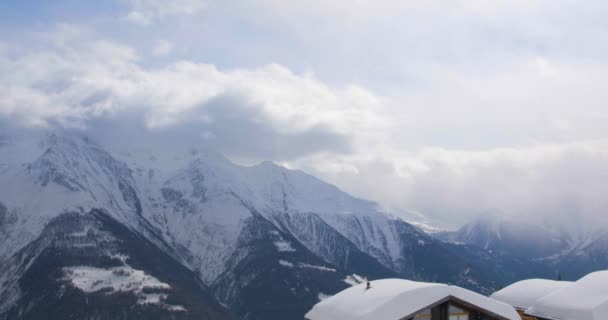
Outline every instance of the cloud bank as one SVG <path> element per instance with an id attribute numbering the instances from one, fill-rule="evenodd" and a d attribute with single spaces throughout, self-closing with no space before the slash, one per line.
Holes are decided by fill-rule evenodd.
<path id="1" fill-rule="evenodd" d="M 356 195 L 378 201 L 388 208 L 422 213 L 441 226 L 453 228 L 489 210 L 538 222 L 580 222 L 589 225 L 604 221 L 608 203 L 603 197 L 608 169 L 608 112 L 603 77 L 608 71 L 608 46 L 601 41 L 608 33 L 605 23 L 606 4 L 594 0 L 582 6 L 565 1 L 457 1 L 447 5 L 443 2 L 383 1 L 286 3 L 282 1 L 143 1 L 122 1 L 110 18 L 74 23 L 55 21 L 44 28 L 23 31 L 23 38 L 0 41 L 0 119 L 14 127 L 63 127 L 90 133 L 111 142 L 121 140 L 151 139 L 161 134 L 186 144 L 200 144 L 219 150 L 237 162 L 248 164 L 268 159 L 315 174 Z"/>
<path id="2" fill-rule="evenodd" d="M 288 160 L 302 155 L 326 151 L 342 153 L 351 150 L 349 136 L 356 130 L 381 125 L 382 118 L 375 113 L 379 98 L 364 89 L 353 86 L 332 88 L 317 80 L 310 74 L 299 75 L 278 64 L 272 64 L 253 69 L 218 70 L 214 65 L 181 60 L 157 69 L 143 69 L 135 51 L 128 46 L 105 40 L 87 40 L 92 34 L 63 25 L 39 38 L 48 49 L 10 53 L 2 57 L 0 64 L 2 70 L 0 96 L 0 114 L 27 126 L 47 127 L 55 125 L 85 129 L 100 119 L 107 123 L 127 117 L 131 122 L 135 114 L 142 127 L 151 130 L 155 129 L 178 128 L 181 132 L 186 127 L 202 140 L 233 156 L 258 159 L 264 157 L 280 160 Z"/>
<path id="3" fill-rule="evenodd" d="M 125 17 L 125 19 L 133 23 L 146 26 L 156 21 L 172 17 L 178 17 L 184 15 L 192 15 L 204 9 L 206 5 L 206 2 L 201 0 L 173 0 L 169 1 L 159 0 L 128 0 L 131 9 Z"/>

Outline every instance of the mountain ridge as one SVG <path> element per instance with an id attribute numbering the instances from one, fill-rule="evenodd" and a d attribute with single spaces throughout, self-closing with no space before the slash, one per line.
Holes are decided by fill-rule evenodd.
<path id="1" fill-rule="evenodd" d="M 4 136 L 0 149 L 0 238 L 4 244 L 0 250 L 0 270 L 12 275 L 0 289 L 0 293 L 24 304 L 30 303 L 20 290 L 29 277 L 28 266 L 14 261 L 31 261 L 36 265 L 54 261 L 53 278 L 44 280 L 50 292 L 70 290 L 72 299 L 63 303 L 92 299 L 100 302 L 115 299 L 138 310 L 135 320 L 159 308 L 165 310 L 161 318 L 181 317 L 185 319 L 208 310 L 218 310 L 222 318 L 230 318 L 232 312 L 242 319 L 300 319 L 309 308 L 321 299 L 365 279 L 395 277 L 450 283 L 486 293 L 519 276 L 507 268 L 521 265 L 516 258 L 489 253 L 472 245 L 455 245 L 436 239 L 415 226 L 382 210 L 376 203 L 351 196 L 334 186 L 301 171 L 287 169 L 270 162 L 247 167 L 237 165 L 217 153 L 191 149 L 183 153 L 148 152 L 140 148 L 124 152 L 108 149 L 85 137 L 59 133 L 13 137 Z M 120 246 L 122 254 L 105 250 L 96 251 L 99 257 L 109 256 L 112 263 L 104 264 L 82 252 L 77 245 L 80 238 L 71 237 L 53 250 L 75 259 L 57 262 L 47 257 L 39 258 L 35 250 L 23 250 L 54 226 L 55 230 L 72 230 L 65 217 L 68 213 L 77 221 L 89 221 L 98 227 L 69 232 L 80 234 L 97 246 L 107 246 L 97 229 L 112 224 L 109 243 L 132 243 L 143 251 L 139 256 Z M 146 256 L 164 256 L 162 265 L 173 265 L 196 278 L 201 286 L 188 288 L 192 294 L 211 297 L 196 305 L 178 291 L 144 291 L 138 284 L 141 279 L 173 288 L 186 288 L 179 278 L 165 279 Z M 139 277 L 131 281 L 131 289 L 108 291 L 104 288 L 77 287 L 80 278 L 66 283 L 64 279 L 80 274 L 99 276 L 125 273 L 114 268 L 122 268 Z M 80 310 L 83 316 L 111 318 L 111 314 L 91 312 L 94 308 Z M 131 257 L 130 263 L 112 258 L 116 253 Z M 26 310 L 18 302 L 16 307 L 0 310 L 0 320 L 7 310 Z M 178 308 L 162 308 L 170 302 L 184 307 L 186 312 Z M 25 313 L 18 319 L 36 319 L 34 315 Z M 141 304 L 142 299 L 155 299 L 153 303 Z M 502 262 L 496 267 L 491 262 L 498 259 Z M 106 281 L 114 287 L 113 277 Z M 496 278 L 495 273 L 506 275 Z"/>
<path id="2" fill-rule="evenodd" d="M 505 278 L 514 281 L 522 277 L 533 278 L 545 278 L 552 279 L 558 276 L 566 280 L 576 280 L 589 273 L 608 268 L 608 260 L 603 258 L 608 254 L 608 232 L 589 232 L 583 236 L 578 232 L 571 233 L 560 228 L 551 228 L 551 226 L 533 225 L 526 222 L 498 215 L 486 215 L 477 218 L 466 224 L 458 230 L 433 234 L 433 236 L 447 243 L 467 245 L 496 256 L 495 260 L 512 266 L 503 271 L 527 268 L 525 273 L 506 275 Z"/>

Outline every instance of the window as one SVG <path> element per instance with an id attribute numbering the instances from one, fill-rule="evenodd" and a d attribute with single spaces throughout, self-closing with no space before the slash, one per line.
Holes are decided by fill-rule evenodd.
<path id="1" fill-rule="evenodd" d="M 469 314 L 468 312 L 450 304 L 448 311 L 449 313 L 449 320 L 469 320 Z"/>
<path id="2" fill-rule="evenodd" d="M 421 312 L 414 317 L 415 320 L 430 320 L 431 318 L 431 311 L 432 310 L 428 309 Z"/>

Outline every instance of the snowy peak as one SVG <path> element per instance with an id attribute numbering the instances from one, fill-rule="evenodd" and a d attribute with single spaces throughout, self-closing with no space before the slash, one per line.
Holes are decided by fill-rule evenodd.
<path id="1" fill-rule="evenodd" d="M 85 138 L 68 138 L 63 136 L 51 135 L 47 139 L 47 148 L 28 168 L 30 173 L 35 175 L 38 183 L 43 186 L 53 183 L 62 186 L 71 191 L 90 191 L 101 185 L 115 183 L 120 180 L 131 180 L 131 170 L 123 163 L 119 162 L 97 145 Z M 101 181 L 110 179 L 116 181 Z"/>
<path id="2" fill-rule="evenodd" d="M 140 214 L 142 209 L 135 188 L 135 184 L 131 169 L 124 163 L 117 160 L 100 146 L 85 137 L 71 137 L 52 134 L 47 137 L 48 147 L 41 156 L 32 163 L 28 168 L 29 173 L 34 175 L 37 181 L 43 188 L 52 183 L 73 192 L 79 192 L 87 195 L 96 205 L 107 208 L 121 216 L 123 212 L 128 211 Z"/>
<path id="3" fill-rule="evenodd" d="M 50 220 L 65 212 L 82 212 L 97 208 L 103 209 L 126 223 L 134 223 L 142 209 L 137 193 L 131 170 L 123 163 L 118 161 L 96 144 L 85 138 L 54 134 L 44 134 L 36 136 L 31 135 L 12 138 L 4 148 L 0 162 L 5 163 L 5 169 L 0 172 L 0 201 L 18 220 L 8 232 L 7 241 L 0 249 L 0 257 L 9 255 L 33 240 Z"/>
<path id="4" fill-rule="evenodd" d="M 289 212 L 310 212 L 340 214 L 348 214 L 364 212 L 378 212 L 378 204 L 353 197 L 334 186 L 301 171 L 288 169 L 269 162 L 265 162 L 259 165 L 247 168 L 245 173 L 250 189 L 255 191 L 257 199 L 272 199 L 275 206 L 284 204 Z"/>
<path id="5" fill-rule="evenodd" d="M 475 244 L 485 249 L 491 249 L 495 244 L 504 240 L 509 241 L 512 237 L 521 236 L 526 237 L 528 233 L 532 234 L 539 231 L 537 227 L 523 223 L 519 223 L 506 216 L 496 213 L 488 213 L 478 217 L 470 223 L 462 227 L 458 232 L 458 237 L 461 242 Z"/>
<path id="6" fill-rule="evenodd" d="M 554 233 L 542 227 L 522 222 L 496 214 L 488 214 L 479 217 L 455 232 L 448 232 L 436 235 L 441 239 L 452 242 L 470 244 L 492 252 L 514 254 L 515 256 L 529 258 L 534 257 L 539 258 L 552 256 L 564 250 L 566 242 Z"/>
<path id="7" fill-rule="evenodd" d="M 297 306 L 285 311 L 293 319 L 300 319 L 305 311 L 320 298 L 344 288 L 351 279 L 390 277 L 397 276 L 420 280 L 448 282 L 486 292 L 495 284 L 476 265 L 467 261 L 471 254 L 432 238 L 418 228 L 380 210 L 377 204 L 354 197 L 331 185 L 301 171 L 291 170 L 269 162 L 249 167 L 237 165 L 211 151 L 193 151 L 182 153 L 169 153 L 141 147 L 128 150 L 109 150 L 85 138 L 64 134 L 4 138 L 0 155 L 0 251 L 0 270 L 24 248 L 41 238 L 49 225 L 68 223 L 63 217 L 67 213 L 83 218 L 96 211 L 116 223 L 116 228 L 125 229 L 129 239 L 145 240 L 155 252 L 162 252 L 193 274 L 202 286 L 212 288 L 214 296 L 242 317 L 250 319 L 282 319 L 284 315 L 270 309 L 252 316 L 260 305 L 270 305 L 269 297 L 278 298 L 284 306 Z M 495 242 L 513 232 L 502 223 L 481 222 L 463 230 L 462 237 L 473 240 L 472 235 L 481 234 Z M 75 265 L 69 263 L 60 270 L 107 276 L 116 271 L 96 264 Z M 125 269 L 132 275 L 144 270 L 134 264 L 114 266 Z M 79 247 L 65 246 L 70 254 L 81 254 Z M 448 269 L 436 261 L 452 261 Z M 270 290 L 266 296 L 258 296 L 259 289 Z M 164 283 L 162 274 L 149 274 Z M 138 294 L 149 296 L 143 289 Z M 73 236 L 66 240 L 77 242 Z M 154 299 L 166 293 L 160 292 Z"/>

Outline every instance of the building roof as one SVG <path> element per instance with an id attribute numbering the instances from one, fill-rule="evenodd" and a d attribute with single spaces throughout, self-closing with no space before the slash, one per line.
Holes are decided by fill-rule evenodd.
<path id="1" fill-rule="evenodd" d="M 569 285 L 544 297 L 536 303 L 525 313 L 538 317 L 555 320 L 571 319 L 584 320 L 604 320 L 608 319 L 608 271 L 601 271 L 592 273 Z"/>
<path id="2" fill-rule="evenodd" d="M 311 320 L 333 320 L 338 319 L 361 320 L 395 320 L 414 316 L 424 310 L 446 301 L 451 300 L 494 316 L 500 319 L 509 320 L 521 320 L 514 308 L 506 304 L 459 287 L 442 284 L 417 282 L 400 279 L 385 279 L 373 281 L 370 289 L 366 289 L 365 283 L 353 286 L 317 304 L 306 314 L 305 318 Z"/>
<path id="3" fill-rule="evenodd" d="M 533 306 L 537 301 L 546 296 L 567 286 L 572 284 L 572 282 L 564 281 L 557 281 L 541 279 L 530 279 L 517 282 L 506 287 L 492 294 L 491 297 L 497 300 L 507 303 L 520 310 L 525 310 Z"/>

